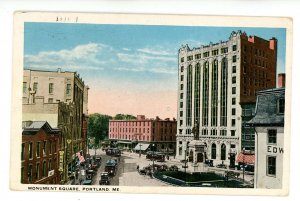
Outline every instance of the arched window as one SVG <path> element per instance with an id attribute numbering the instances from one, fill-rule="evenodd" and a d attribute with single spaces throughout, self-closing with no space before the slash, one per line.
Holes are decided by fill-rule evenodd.
<path id="1" fill-rule="evenodd" d="M 226 146 L 227 145 L 223 144 L 221 146 L 221 160 L 226 160 Z"/>
<path id="2" fill-rule="evenodd" d="M 211 159 L 216 159 L 216 144 L 213 143 L 211 146 Z"/>

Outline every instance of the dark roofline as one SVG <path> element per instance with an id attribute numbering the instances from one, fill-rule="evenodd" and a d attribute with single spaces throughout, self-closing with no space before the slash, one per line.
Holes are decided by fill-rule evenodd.
<path id="1" fill-rule="evenodd" d="M 33 123 L 36 122 L 44 122 L 44 123 L 41 127 L 37 128 L 24 128 L 22 134 L 22 135 L 25 134 L 33 134 L 33 135 L 35 134 L 42 129 L 45 130 L 46 134 L 55 134 L 59 135 L 59 134 L 61 130 L 58 128 L 52 128 L 48 122 L 46 121 L 33 121 Z"/>
<path id="2" fill-rule="evenodd" d="M 258 90 L 257 95 L 269 93 L 278 93 L 284 91 L 285 93 L 285 87 L 281 87 L 283 88 L 276 88 L 270 89 L 259 91 Z"/>

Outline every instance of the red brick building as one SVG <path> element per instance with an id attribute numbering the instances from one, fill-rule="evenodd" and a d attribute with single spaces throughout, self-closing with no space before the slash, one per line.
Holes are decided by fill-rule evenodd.
<path id="1" fill-rule="evenodd" d="M 155 149 L 156 151 L 169 152 L 174 152 L 176 143 L 176 136 L 177 122 L 175 118 L 171 120 L 168 118 L 163 120 L 158 117 L 154 119 L 148 119 L 143 115 L 138 115 L 136 120 L 109 120 L 109 140 L 118 144 L 118 146 L 127 149 L 134 149 L 140 142 L 144 149 Z M 154 144 L 154 148 L 148 146 L 153 145 Z"/>
<path id="2" fill-rule="evenodd" d="M 59 156 L 60 130 L 56 128 L 51 127 L 48 122 L 44 121 L 36 121 L 32 122 L 28 121 L 23 123 L 22 141 L 21 156 L 21 183 L 26 184 L 60 184 L 59 161 Z"/>

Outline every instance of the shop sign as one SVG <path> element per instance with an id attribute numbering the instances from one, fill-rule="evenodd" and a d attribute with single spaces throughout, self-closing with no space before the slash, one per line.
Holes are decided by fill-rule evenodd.
<path id="1" fill-rule="evenodd" d="M 62 172 L 63 172 L 64 162 L 64 151 L 59 151 L 59 171 Z"/>

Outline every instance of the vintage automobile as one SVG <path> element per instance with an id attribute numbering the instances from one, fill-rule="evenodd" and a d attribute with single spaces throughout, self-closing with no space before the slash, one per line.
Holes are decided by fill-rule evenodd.
<path id="1" fill-rule="evenodd" d="M 109 175 L 108 172 L 102 172 L 100 176 L 99 185 L 110 185 Z"/>
<path id="2" fill-rule="evenodd" d="M 121 151 L 117 148 L 108 148 L 106 151 L 106 155 L 118 157 L 122 156 L 121 155 Z"/>
<path id="3" fill-rule="evenodd" d="M 85 180 L 80 184 L 83 185 L 92 185 L 92 180 L 91 179 L 87 179 Z"/>
<path id="4" fill-rule="evenodd" d="M 146 159 L 155 160 L 159 162 L 164 162 L 165 160 L 165 155 L 163 153 L 159 152 L 148 151 L 146 154 Z"/>
<path id="5" fill-rule="evenodd" d="M 117 167 L 117 162 L 116 164 L 115 160 L 111 160 L 111 159 L 107 161 L 105 167 L 105 172 L 108 172 L 109 175 L 113 175 L 114 177 L 116 175 Z"/>

